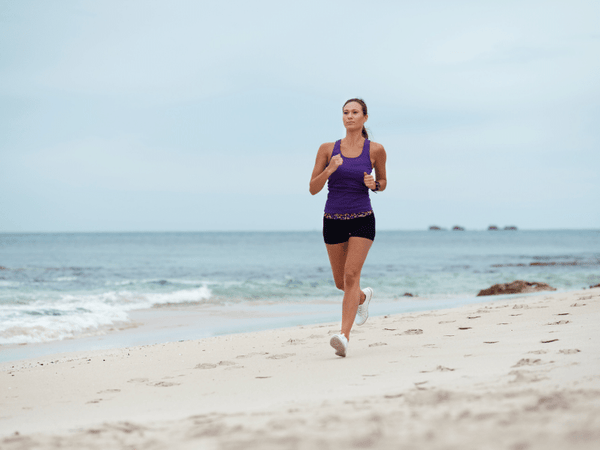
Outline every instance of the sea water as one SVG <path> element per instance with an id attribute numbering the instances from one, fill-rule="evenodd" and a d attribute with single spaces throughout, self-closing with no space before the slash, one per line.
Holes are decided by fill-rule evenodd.
<path id="1" fill-rule="evenodd" d="M 334 286 L 327 254 L 320 232 L 310 232 L 87 233 L 29 234 L 0 234 L 0 346 L 53 341 L 105 333 L 117 324 L 126 325 L 135 311 L 176 308 L 196 314 L 203 311 L 240 312 L 247 319 L 219 326 L 206 322 L 195 337 L 222 333 L 296 324 L 306 321 L 339 319 L 341 294 Z M 492 285 L 518 279 L 547 283 L 561 291 L 579 289 L 600 283 L 600 230 L 500 231 L 379 231 L 362 272 L 362 286 L 372 286 L 376 294 L 373 313 L 378 314 L 453 306 L 474 302 L 479 291 Z"/>

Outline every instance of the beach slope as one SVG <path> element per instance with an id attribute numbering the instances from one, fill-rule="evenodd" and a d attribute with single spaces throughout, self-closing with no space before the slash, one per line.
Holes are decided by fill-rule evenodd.
<path id="1" fill-rule="evenodd" d="M 491 449 L 600 449 L 600 288 L 488 302 L 459 308 L 372 318 L 352 333 L 347 359 L 336 357 L 328 344 L 330 335 L 339 331 L 337 323 L 315 325 L 132 348 L 62 355 L 0 364 L 0 449 L 36 449 L 129 448 L 133 449 L 260 448 L 312 449 L 316 448 Z"/>

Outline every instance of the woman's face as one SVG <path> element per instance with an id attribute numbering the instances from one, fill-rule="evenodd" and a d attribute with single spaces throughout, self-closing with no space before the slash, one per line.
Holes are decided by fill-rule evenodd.
<path id="1" fill-rule="evenodd" d="M 362 106 L 356 102 L 348 102 L 343 108 L 343 121 L 344 125 L 347 130 L 362 130 L 364 123 L 368 120 L 368 115 L 363 114 Z"/>

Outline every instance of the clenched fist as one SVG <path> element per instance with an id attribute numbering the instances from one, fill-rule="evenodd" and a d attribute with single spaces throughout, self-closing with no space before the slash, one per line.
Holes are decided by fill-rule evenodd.
<path id="1" fill-rule="evenodd" d="M 332 170 L 332 173 L 336 171 L 339 166 L 343 164 L 343 158 L 338 154 L 334 156 L 330 159 L 329 166 Z"/>
<path id="2" fill-rule="evenodd" d="M 376 184 L 375 179 L 372 175 L 370 175 L 365 172 L 364 173 L 364 183 L 369 189 L 373 190 L 376 188 Z"/>

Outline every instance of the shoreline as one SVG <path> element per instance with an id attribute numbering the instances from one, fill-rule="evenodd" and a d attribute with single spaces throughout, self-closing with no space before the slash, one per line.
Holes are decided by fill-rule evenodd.
<path id="1" fill-rule="evenodd" d="M 195 340 L 213 337 L 306 325 L 306 326 L 339 320 L 341 316 L 341 297 L 338 301 L 317 301 L 282 303 L 274 303 L 267 301 L 257 301 L 234 303 L 227 305 L 193 305 L 177 304 L 129 311 L 129 321 L 110 325 L 86 334 L 69 338 L 36 343 L 6 344 L 0 345 L 0 363 L 12 362 L 83 351 L 108 350 L 136 346 L 161 344 L 186 340 Z M 422 297 L 411 297 L 403 299 L 389 300 L 376 299 L 370 306 L 370 318 L 386 315 L 408 313 L 438 309 L 450 309 L 476 303 L 484 303 L 524 296 L 534 296 L 538 293 L 477 297 L 434 298 Z"/>
<path id="2" fill-rule="evenodd" d="M 328 336 L 338 332 L 339 322 L 334 322 L 220 336 L 180 342 L 71 353 L 0 364 L 0 376 L 4 378 L 0 408 L 0 444 L 8 449 L 38 446 L 42 448 L 197 448 L 203 445 L 213 448 L 333 448 L 338 446 L 384 448 L 406 445 L 410 448 L 597 448 L 600 443 L 600 343 L 595 332 L 600 315 L 600 288 L 487 301 L 453 308 L 373 317 L 363 326 L 352 329 L 348 358 L 337 358 L 328 343 Z"/>

